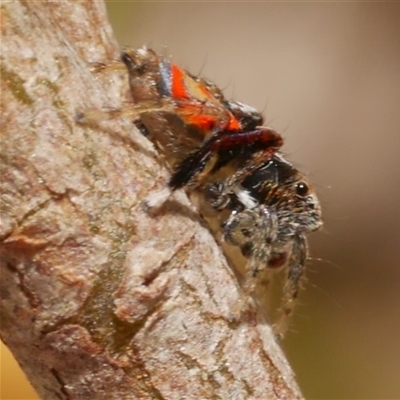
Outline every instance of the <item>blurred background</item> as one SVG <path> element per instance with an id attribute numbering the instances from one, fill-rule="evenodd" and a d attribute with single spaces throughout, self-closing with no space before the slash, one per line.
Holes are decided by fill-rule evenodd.
<path id="1" fill-rule="evenodd" d="M 120 44 L 135 47 L 146 45 L 165 55 L 194 74 L 201 74 L 218 84 L 228 98 L 249 104 L 264 112 L 267 124 L 283 134 L 285 139 L 284 154 L 301 170 L 308 173 L 318 192 L 323 206 L 325 228 L 311 236 L 311 258 L 308 270 L 308 281 L 283 346 L 306 399 L 400 399 L 400 125 L 400 3 L 325 3 L 321 2 L 293 3 L 239 3 L 185 2 L 165 3 L 108 1 L 109 16 Z M 34 399 L 34 392 L 24 387 L 9 355 L 2 347 L 2 399 Z"/>

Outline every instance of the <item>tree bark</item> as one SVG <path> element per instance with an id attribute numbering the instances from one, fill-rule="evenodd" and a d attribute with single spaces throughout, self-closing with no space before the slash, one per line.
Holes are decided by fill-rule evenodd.
<path id="1" fill-rule="evenodd" d="M 183 193 L 157 216 L 150 215 L 143 210 L 142 201 L 149 192 L 163 187 L 167 177 L 152 146 L 127 119 L 101 122 L 96 128 L 75 123 L 76 112 L 89 108 L 120 107 L 129 97 L 125 74 L 92 74 L 90 62 L 106 62 L 119 57 L 119 51 L 106 15 L 104 3 L 98 0 L 49 2 L 16 0 L 1 5 L 1 249 L 1 338 L 11 350 L 39 395 L 44 399 L 294 399 L 302 398 L 289 367 L 269 328 L 255 312 L 247 314 L 240 323 L 231 323 L 229 317 L 240 296 L 240 289 L 220 250 Z"/>

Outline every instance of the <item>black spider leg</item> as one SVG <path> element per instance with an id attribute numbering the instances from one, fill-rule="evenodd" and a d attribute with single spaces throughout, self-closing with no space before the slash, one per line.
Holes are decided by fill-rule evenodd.
<path id="1" fill-rule="evenodd" d="M 168 183 L 172 190 L 176 190 L 185 186 L 196 176 L 202 172 L 204 172 L 204 169 L 207 163 L 210 159 L 212 155 L 212 149 L 217 137 L 213 136 L 203 144 L 200 148 L 195 151 L 191 153 L 179 163 L 176 169 L 173 173 Z"/>
<path id="2" fill-rule="evenodd" d="M 203 173 L 205 174 L 213 169 L 220 159 L 229 155 L 225 162 L 229 161 L 229 157 L 232 159 L 238 157 L 245 159 L 250 157 L 254 153 L 263 150 L 266 159 L 270 157 L 283 145 L 283 140 L 281 136 L 270 128 L 261 127 L 252 131 L 240 132 L 222 131 L 214 133 L 209 139 L 205 141 L 201 147 L 193 152 L 180 163 L 169 181 L 169 186 L 174 190 L 192 183 Z M 206 165 L 211 161 L 210 165 Z"/>
<path id="3" fill-rule="evenodd" d="M 274 334 L 279 341 L 284 335 L 287 330 L 289 320 L 297 301 L 298 295 L 304 276 L 308 251 L 306 236 L 303 234 L 297 234 L 294 238 L 291 252 L 287 268 L 287 276 L 284 284 L 282 305 L 277 319 L 273 326 Z"/>

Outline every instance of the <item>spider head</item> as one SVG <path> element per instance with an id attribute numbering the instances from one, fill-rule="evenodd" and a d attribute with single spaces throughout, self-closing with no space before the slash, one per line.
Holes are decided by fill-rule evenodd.
<path id="1" fill-rule="evenodd" d="M 274 157 L 259 167 L 242 182 L 242 186 L 256 203 L 267 208 L 270 214 L 275 216 L 277 228 L 277 237 L 278 241 L 284 242 L 296 235 L 303 233 L 308 233 L 316 230 L 320 228 L 322 224 L 321 211 L 320 203 L 314 190 L 307 178 L 279 155 L 277 153 Z"/>

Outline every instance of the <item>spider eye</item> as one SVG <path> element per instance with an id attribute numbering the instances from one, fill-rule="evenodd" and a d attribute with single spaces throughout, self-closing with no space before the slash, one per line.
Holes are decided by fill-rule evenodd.
<path id="1" fill-rule="evenodd" d="M 299 182 L 296 186 L 296 194 L 300 196 L 306 196 L 309 192 L 309 187 L 306 183 L 302 182 Z"/>

